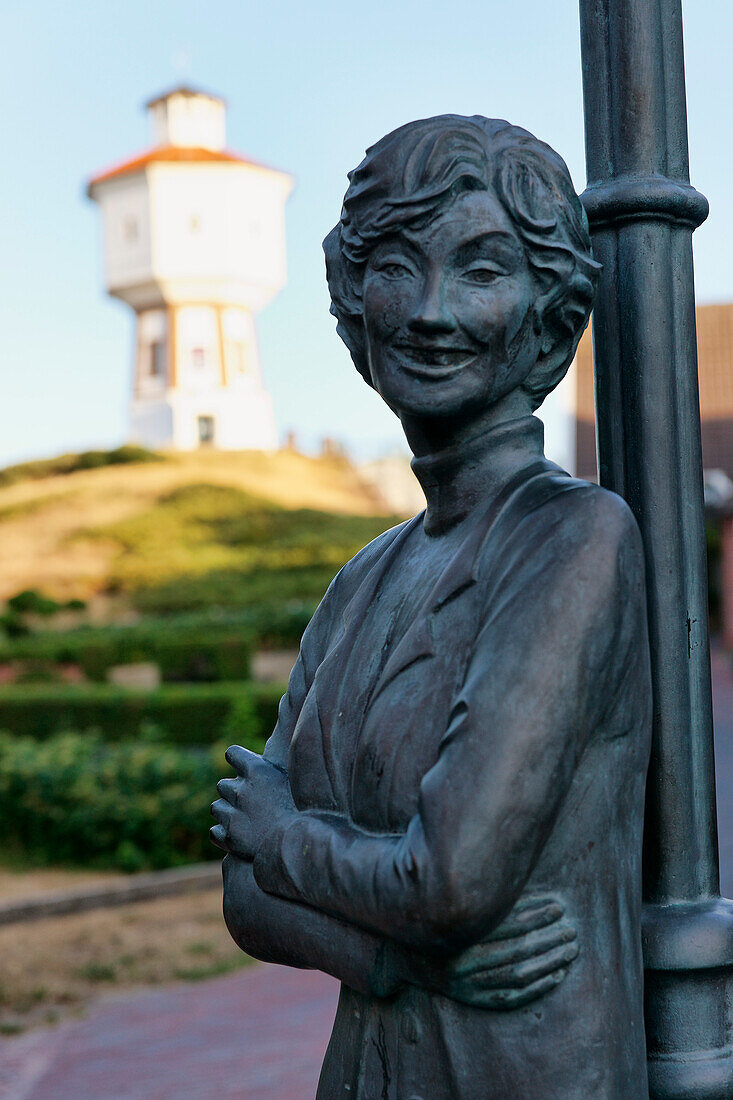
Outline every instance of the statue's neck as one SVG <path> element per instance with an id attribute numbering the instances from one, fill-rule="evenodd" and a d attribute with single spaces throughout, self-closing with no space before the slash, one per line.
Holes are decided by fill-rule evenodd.
<path id="1" fill-rule="evenodd" d="M 486 508 L 512 476 L 542 456 L 544 431 L 542 422 L 534 416 L 526 415 L 482 430 L 476 434 L 433 453 L 416 456 L 412 462 L 412 468 L 426 496 L 427 506 L 424 527 L 427 534 L 436 535 L 454 526 L 477 507 Z"/>

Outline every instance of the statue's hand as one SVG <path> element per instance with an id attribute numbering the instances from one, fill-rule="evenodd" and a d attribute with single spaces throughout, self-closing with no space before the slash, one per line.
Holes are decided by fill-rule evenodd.
<path id="1" fill-rule="evenodd" d="M 564 908 L 556 898 L 543 897 L 526 899 L 518 903 L 503 923 L 482 943 L 465 950 L 446 966 L 440 981 L 441 992 L 455 1000 L 474 1006 L 498 1010 L 509 1010 L 523 1006 L 555 988 L 565 978 L 568 968 L 579 953 L 576 930 L 563 918 Z"/>
<path id="2" fill-rule="evenodd" d="M 246 860 L 253 859 L 262 840 L 268 831 L 283 824 L 286 818 L 297 812 L 292 796 L 287 775 L 283 770 L 257 754 L 239 746 L 231 746 L 226 753 L 226 759 L 238 773 L 236 779 L 222 779 L 216 786 L 221 797 L 211 805 L 211 813 L 218 823 L 209 831 L 212 841 L 226 851 Z"/>

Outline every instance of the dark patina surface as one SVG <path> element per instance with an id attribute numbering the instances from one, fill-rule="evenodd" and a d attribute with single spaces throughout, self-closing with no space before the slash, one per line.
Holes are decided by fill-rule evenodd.
<path id="1" fill-rule="evenodd" d="M 241 948 L 262 959 L 327 970 L 344 984 L 318 1096 L 395 1100 L 641 1099 L 647 1096 L 641 964 L 641 836 L 651 714 L 643 555 L 637 525 L 620 496 L 572 478 L 544 459 L 536 408 L 565 374 L 589 315 L 597 276 L 583 211 L 561 158 L 527 132 L 501 121 L 443 115 L 403 127 L 376 144 L 351 176 L 341 220 L 324 243 L 334 315 L 358 369 L 401 420 L 427 500 L 427 511 L 367 545 L 336 577 L 306 632 L 274 732 L 262 758 L 235 747 L 227 755 L 239 778 L 221 781 L 213 838 L 226 850 L 224 915 Z"/>

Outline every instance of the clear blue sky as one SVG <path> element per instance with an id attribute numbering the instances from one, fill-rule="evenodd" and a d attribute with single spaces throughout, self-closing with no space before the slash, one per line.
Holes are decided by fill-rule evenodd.
<path id="1" fill-rule="evenodd" d="M 181 78 L 218 92 L 229 101 L 229 147 L 290 171 L 298 181 L 287 211 L 289 286 L 260 317 L 259 330 L 266 381 L 273 395 L 279 429 L 295 428 L 306 443 L 328 433 L 366 454 L 380 453 L 401 440 L 397 423 L 354 373 L 329 316 L 320 243 L 338 216 L 348 170 L 358 163 L 366 146 L 404 121 L 446 111 L 507 117 L 551 143 L 565 156 L 579 190 L 585 183 L 576 0 L 373 0 L 358 5 L 350 0 L 260 0 L 126 0 L 125 4 L 98 0 L 4 0 L 0 17 L 0 76 L 3 170 L 0 176 L 0 239 L 2 243 L 0 463 L 88 447 L 114 445 L 125 438 L 133 317 L 125 306 L 105 297 L 101 284 L 99 211 L 84 196 L 84 182 L 92 172 L 149 144 L 142 102 Z M 695 237 L 699 301 L 733 300 L 733 154 L 732 4 L 696 0 L 685 8 L 692 179 L 711 201 L 712 216 Z"/>

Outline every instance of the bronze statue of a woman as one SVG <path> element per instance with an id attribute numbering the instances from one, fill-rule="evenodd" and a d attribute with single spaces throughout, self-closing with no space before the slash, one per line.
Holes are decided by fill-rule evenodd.
<path id="1" fill-rule="evenodd" d="M 325 970 L 342 980 L 342 992 L 317 1096 L 374 1100 L 641 1100 L 647 1096 L 640 940 L 642 817 L 651 720 L 643 561 L 636 523 L 620 497 L 572 478 L 544 458 L 542 424 L 531 414 L 566 373 L 589 317 L 597 275 L 584 214 L 562 158 L 530 134 L 503 121 L 448 115 L 407 124 L 376 143 L 350 177 L 340 222 L 325 240 L 328 279 L 338 330 L 359 370 L 401 420 L 427 500 L 427 511 L 375 539 L 338 573 L 307 628 L 276 726 L 262 757 L 235 746 L 226 755 L 239 777 L 220 782 L 212 838 L 226 850 L 224 909 L 229 930 L 242 949 L 261 959 Z"/>

